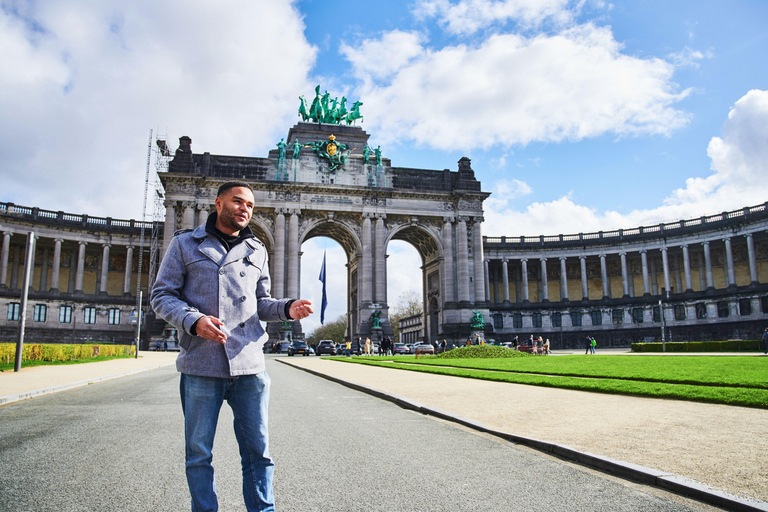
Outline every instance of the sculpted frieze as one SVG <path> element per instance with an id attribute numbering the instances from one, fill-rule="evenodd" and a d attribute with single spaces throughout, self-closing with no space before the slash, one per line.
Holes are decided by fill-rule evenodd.
<path id="1" fill-rule="evenodd" d="M 165 188 L 166 194 L 185 194 L 195 196 L 197 191 L 196 185 L 192 183 L 179 181 L 172 181 L 165 184 Z"/>

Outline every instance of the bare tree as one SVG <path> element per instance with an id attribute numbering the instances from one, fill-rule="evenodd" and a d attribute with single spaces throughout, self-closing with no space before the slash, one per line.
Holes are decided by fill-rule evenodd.
<path id="1" fill-rule="evenodd" d="M 407 290 L 399 296 L 390 310 L 389 315 L 389 319 L 393 332 L 393 341 L 399 341 L 399 322 L 401 319 L 416 315 L 421 315 L 423 312 L 423 303 L 421 294 L 414 290 Z"/>

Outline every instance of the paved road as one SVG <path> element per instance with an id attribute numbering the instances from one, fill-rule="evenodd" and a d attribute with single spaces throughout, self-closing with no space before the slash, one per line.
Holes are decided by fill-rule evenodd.
<path id="1" fill-rule="evenodd" d="M 277 465 L 275 486 L 279 511 L 446 511 L 469 510 L 508 511 L 649 511 L 718 510 L 656 490 L 630 484 L 414 413 L 270 360 L 267 365 L 273 381 L 271 412 L 272 451 Z M 2 407 L 0 416 L 0 511 L 188 511 L 188 499 L 183 469 L 182 417 L 178 400 L 178 374 L 170 367 Z M 214 455 L 221 510 L 242 510 L 239 463 L 229 409 L 223 408 Z"/>

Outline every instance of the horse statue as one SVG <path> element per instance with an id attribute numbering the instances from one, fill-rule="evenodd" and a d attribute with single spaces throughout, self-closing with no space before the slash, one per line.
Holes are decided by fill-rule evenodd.
<path id="1" fill-rule="evenodd" d="M 307 102 L 303 95 L 298 97 L 301 101 L 298 113 L 301 117 L 302 121 L 306 122 L 310 118 L 309 109 Z"/>
<path id="2" fill-rule="evenodd" d="M 363 116 L 360 114 L 359 107 L 363 105 L 363 103 L 359 101 L 355 101 L 350 111 L 347 115 L 346 120 L 348 125 L 353 124 L 357 119 L 363 120 Z"/>

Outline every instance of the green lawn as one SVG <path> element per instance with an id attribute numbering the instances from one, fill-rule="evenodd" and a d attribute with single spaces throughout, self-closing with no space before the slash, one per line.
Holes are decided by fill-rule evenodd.
<path id="1" fill-rule="evenodd" d="M 412 356 L 342 359 L 351 362 L 409 370 L 504 382 L 562 388 L 586 391 L 706 402 L 762 408 L 768 408 L 768 358 L 728 356 L 639 356 L 617 355 L 569 355 L 503 358 L 455 359 L 436 357 L 421 357 L 417 360 Z"/>
<path id="2" fill-rule="evenodd" d="M 28 360 L 22 361 L 21 367 L 23 368 L 44 365 L 67 365 L 105 361 L 114 359 L 129 358 L 134 358 L 134 355 L 127 355 L 125 356 L 103 356 L 63 361 L 50 361 Z M 8 363 L 0 363 L 0 372 L 10 371 L 14 371 L 15 367 L 15 362 Z"/>

